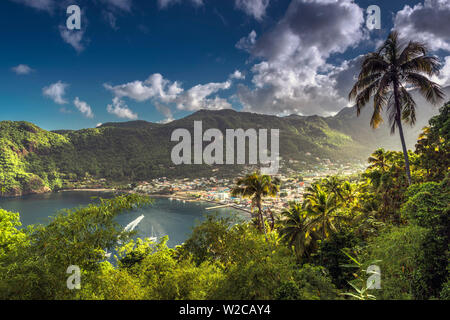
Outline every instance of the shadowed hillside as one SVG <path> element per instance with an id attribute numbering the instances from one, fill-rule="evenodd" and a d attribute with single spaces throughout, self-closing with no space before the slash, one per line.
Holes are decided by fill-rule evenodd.
<path id="1" fill-rule="evenodd" d="M 63 187 L 65 182 L 78 181 L 90 175 L 96 179 L 104 178 L 110 181 L 140 181 L 161 176 L 174 177 L 222 176 L 235 174 L 242 170 L 243 166 L 221 165 L 217 166 L 199 165 L 187 165 L 175 166 L 171 160 L 170 153 L 176 142 L 170 142 L 172 132 L 178 128 L 186 128 L 193 134 L 194 121 L 202 121 L 204 131 L 210 128 L 218 128 L 225 134 L 226 129 L 248 128 L 280 129 L 280 154 L 283 160 L 298 160 L 303 169 L 317 164 L 318 159 L 330 159 L 334 161 L 346 161 L 365 160 L 376 147 L 399 149 L 400 143 L 397 135 L 390 135 L 386 123 L 376 130 L 369 128 L 371 109 L 369 104 L 357 118 L 355 108 L 345 108 L 334 117 L 304 116 L 293 115 L 282 117 L 229 110 L 210 111 L 202 110 L 181 119 L 165 124 L 159 124 L 142 121 L 136 121 L 116 123 L 106 123 L 97 128 L 77 130 L 59 130 L 48 132 L 31 123 L 7 121 L 0 122 L 0 179 L 2 195 L 15 195 L 52 190 Z M 432 107 L 425 103 L 422 98 L 416 97 L 418 106 L 416 127 L 406 129 L 407 145 L 412 149 L 422 127 L 426 125 L 429 118 L 438 112 L 438 107 Z M 450 90 L 446 88 L 447 95 Z"/>

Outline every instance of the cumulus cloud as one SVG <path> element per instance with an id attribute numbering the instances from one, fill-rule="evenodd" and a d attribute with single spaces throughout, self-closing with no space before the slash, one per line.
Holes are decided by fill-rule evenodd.
<path id="1" fill-rule="evenodd" d="M 180 110 L 194 111 L 202 109 L 215 110 L 233 108 L 227 99 L 218 96 L 219 92 L 230 88 L 234 80 L 244 79 L 244 76 L 238 69 L 229 76 L 228 80 L 221 82 L 214 82 L 196 85 L 185 91 L 179 82 L 166 79 L 159 73 L 152 74 L 144 81 L 138 80 L 118 85 L 104 84 L 105 88 L 113 93 L 116 104 L 123 103 L 122 99 L 127 98 L 138 102 L 151 101 L 156 109 L 165 116 L 164 122 L 169 122 L 173 120 L 173 110 Z M 114 104 L 108 108 L 113 111 Z"/>
<path id="2" fill-rule="evenodd" d="M 180 85 L 177 81 L 173 82 L 163 78 L 162 74 L 156 73 L 150 76 L 144 81 L 137 80 L 132 82 L 114 86 L 108 84 L 104 84 L 105 88 L 113 92 L 115 96 L 121 98 L 126 97 L 141 102 L 154 98 L 160 99 L 163 102 L 168 102 L 173 101 L 176 96 L 184 90 L 180 86 Z"/>
<path id="3" fill-rule="evenodd" d="M 445 57 L 443 66 L 442 67 L 440 70 L 440 74 L 438 76 L 434 76 L 432 80 L 438 83 L 442 86 L 450 86 L 450 56 L 446 56 L 448 57 Z"/>
<path id="4" fill-rule="evenodd" d="M 160 9 L 164 9 L 174 4 L 179 3 L 186 0 L 158 0 L 158 5 Z M 203 5 L 203 0 L 189 0 L 193 5 L 198 7 Z"/>
<path id="5" fill-rule="evenodd" d="M 342 53 L 351 47 L 357 46 L 366 36 L 363 30 L 363 10 L 351 0 L 334 1 L 330 0 L 293 0 L 289 6 L 284 16 L 274 29 L 260 36 L 253 44 L 250 49 L 252 55 L 263 60 L 251 68 L 253 75 L 252 81 L 253 89 L 243 85 L 238 86 L 237 95 L 245 110 L 264 113 L 283 114 L 295 113 L 308 115 L 313 114 L 331 115 L 347 105 L 347 98 L 340 95 L 341 88 L 336 88 L 336 78 L 338 73 L 346 68 L 340 70 L 326 62 L 333 53 Z"/>
<path id="6" fill-rule="evenodd" d="M 68 84 L 58 81 L 59 82 L 55 83 L 43 88 L 43 95 L 53 100 L 55 103 L 60 104 L 66 104 L 67 102 L 64 97 L 66 88 L 68 87 Z"/>
<path id="7" fill-rule="evenodd" d="M 175 100 L 177 108 L 181 110 L 187 110 L 191 111 L 203 109 L 216 110 L 231 108 L 231 105 L 226 99 L 216 96 L 213 98 L 207 98 L 221 90 L 229 89 L 231 85 L 231 80 L 226 80 L 228 81 L 217 83 L 211 83 L 200 85 L 196 85 L 177 97 Z"/>
<path id="8" fill-rule="evenodd" d="M 229 79 L 230 79 L 233 80 L 231 79 L 241 80 L 245 79 L 245 75 L 240 71 L 239 70 L 235 70 L 229 77 Z"/>
<path id="9" fill-rule="evenodd" d="M 62 38 L 65 42 L 69 44 L 79 53 L 84 50 L 83 38 L 84 34 L 84 29 L 78 30 L 70 30 L 65 26 L 61 26 L 61 24 L 59 27 L 59 31 Z"/>
<path id="10" fill-rule="evenodd" d="M 107 105 L 107 112 L 121 118 L 132 120 L 136 120 L 138 117 L 138 115 L 128 108 L 124 101 L 120 100 L 118 97 L 114 97 L 116 98 L 113 98 L 112 104 Z"/>
<path id="11" fill-rule="evenodd" d="M 337 93 L 341 97 L 347 97 L 357 79 L 360 70 L 364 55 L 360 55 L 355 58 L 348 60 L 343 61 L 340 65 L 334 66 L 328 75 L 335 82 L 334 87 Z"/>
<path id="12" fill-rule="evenodd" d="M 94 116 L 94 115 L 91 108 L 86 102 L 82 101 L 81 101 L 77 96 L 73 102 L 75 106 L 85 117 L 89 118 L 93 118 Z"/>
<path id="13" fill-rule="evenodd" d="M 262 20 L 265 15 L 266 11 L 267 8 L 270 2 L 270 0 L 235 0 L 235 7 L 240 10 L 244 11 L 246 14 L 251 16 L 257 20 Z"/>
<path id="14" fill-rule="evenodd" d="M 14 72 L 19 75 L 25 75 L 29 74 L 34 71 L 34 70 L 27 65 L 23 64 L 19 64 L 19 65 L 12 68 L 10 69 Z"/>
<path id="15" fill-rule="evenodd" d="M 164 78 L 161 74 L 157 73 L 153 74 L 144 81 L 137 80 L 132 82 L 114 86 L 109 84 L 104 84 L 105 88 L 113 93 L 115 97 L 122 98 L 129 98 L 136 101 L 141 102 L 150 100 L 165 104 L 175 105 L 178 110 L 189 110 L 210 109 L 214 110 L 232 107 L 227 100 L 216 96 L 212 97 L 210 96 L 221 90 L 225 90 L 231 88 L 232 80 L 237 77 L 241 78 L 244 76 L 238 71 L 230 75 L 229 81 L 203 84 L 197 85 L 185 91 L 177 81 L 173 82 Z"/>
<path id="16" fill-rule="evenodd" d="M 251 52 L 256 42 L 256 39 L 257 35 L 255 31 L 253 29 L 249 34 L 248 36 L 242 38 L 236 43 L 235 47 L 242 50 L 249 52 Z"/>
<path id="17" fill-rule="evenodd" d="M 405 5 L 404 8 L 397 13 L 394 20 L 394 29 L 400 32 L 400 35 L 408 39 L 415 39 L 426 43 L 432 51 L 441 49 L 450 51 L 450 1 L 446 0 L 426 0 L 422 3 L 420 3 L 412 7 Z"/>

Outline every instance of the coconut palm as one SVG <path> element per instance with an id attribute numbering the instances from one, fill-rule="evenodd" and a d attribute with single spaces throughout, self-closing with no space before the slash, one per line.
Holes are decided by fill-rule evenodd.
<path id="1" fill-rule="evenodd" d="M 335 200 L 335 204 L 337 207 L 338 201 L 344 201 L 343 195 L 342 192 L 342 182 L 340 178 L 336 176 L 332 176 L 326 178 L 322 180 L 321 184 L 325 189 L 326 191 L 335 195 L 334 200 Z"/>
<path id="2" fill-rule="evenodd" d="M 416 104 L 410 93 L 410 89 L 418 89 L 428 102 L 435 104 L 442 100 L 444 96 L 440 86 L 428 78 L 434 75 L 438 75 L 439 61 L 437 57 L 427 55 L 428 51 L 424 44 L 412 41 L 406 44 L 401 43 L 397 32 L 393 31 L 389 34 L 388 38 L 377 51 L 365 55 L 358 78 L 349 95 L 349 100 L 356 100 L 357 116 L 373 95 L 373 112 L 370 124 L 373 128 L 377 128 L 382 121 L 382 111 L 385 106 L 389 115 L 389 122 L 392 135 L 398 127 L 405 163 L 405 169 L 409 184 L 411 184 L 411 178 L 408 155 L 405 142 L 402 124 L 402 120 L 412 126 L 416 120 L 415 110 Z"/>
<path id="3" fill-rule="evenodd" d="M 388 155 L 383 148 L 380 148 L 374 151 L 368 159 L 369 164 L 370 164 L 368 168 L 371 169 L 378 169 L 384 172 L 389 168 L 388 161 Z"/>
<path id="4" fill-rule="evenodd" d="M 357 197 L 357 185 L 354 184 L 348 181 L 344 181 L 341 185 L 340 189 L 341 193 L 340 194 L 341 198 L 346 205 L 349 206 L 354 203 Z"/>
<path id="5" fill-rule="evenodd" d="M 341 198 L 341 194 L 340 196 L 341 190 L 341 186 L 342 182 L 340 178 L 336 176 L 331 176 L 324 179 L 323 182 L 324 187 L 330 192 L 334 194 L 338 197 Z"/>
<path id="6" fill-rule="evenodd" d="M 335 202 L 336 195 L 328 193 L 319 185 L 316 185 L 314 192 L 306 195 L 304 204 L 304 208 L 312 219 L 314 219 L 312 223 L 318 227 L 321 231 L 323 240 L 332 232 L 337 232 L 336 228 L 333 222 L 336 217 L 334 214 L 337 208 L 336 201 Z"/>
<path id="7" fill-rule="evenodd" d="M 254 173 L 246 175 L 246 176 L 237 180 L 236 185 L 231 191 L 232 197 L 241 196 L 245 198 L 250 198 L 252 201 L 252 206 L 257 207 L 258 210 L 257 217 L 258 226 L 261 231 L 265 231 L 265 227 L 262 206 L 262 198 L 268 196 L 272 197 L 276 196 L 279 191 L 280 185 L 280 180 L 277 178 L 273 178 L 268 175 L 262 175 L 258 172 L 254 172 Z"/>
<path id="8" fill-rule="evenodd" d="M 289 208 L 284 209 L 281 213 L 282 217 L 280 221 L 280 234 L 282 238 L 289 246 L 294 248 L 296 255 L 300 258 L 305 255 L 309 255 L 314 250 L 318 237 L 315 228 L 313 224 L 314 220 L 309 217 L 307 211 L 305 211 L 300 203 L 292 202 L 294 203 L 290 203 Z"/>

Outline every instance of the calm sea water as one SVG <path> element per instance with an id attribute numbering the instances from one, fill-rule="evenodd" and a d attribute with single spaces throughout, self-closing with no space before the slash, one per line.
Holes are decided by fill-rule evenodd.
<path id="1" fill-rule="evenodd" d="M 153 236 L 162 237 L 160 236 L 169 235 L 169 240 L 168 245 L 172 247 L 182 243 L 189 237 L 193 227 L 204 219 L 204 215 L 216 212 L 220 215 L 226 215 L 235 214 L 243 218 L 245 218 L 241 211 L 230 208 L 222 208 L 210 210 L 205 209 L 215 205 L 210 203 L 190 202 L 185 202 L 163 198 L 155 198 L 153 205 L 142 209 L 135 210 L 121 214 L 117 218 L 117 222 L 124 227 L 143 214 L 144 216 L 135 229 L 137 232 L 137 236 L 142 238 L 152 236 L 153 229 Z M 107 193 L 77 191 L 75 192 L 64 192 L 43 194 L 4 199 L 0 199 L 0 208 L 14 212 L 19 212 L 23 226 L 40 223 L 45 224 L 49 222 L 49 216 L 53 216 L 59 210 L 66 208 L 73 208 L 81 206 L 85 206 L 91 203 L 98 203 L 98 199 L 91 198 L 94 197 L 111 198 L 113 194 Z"/>

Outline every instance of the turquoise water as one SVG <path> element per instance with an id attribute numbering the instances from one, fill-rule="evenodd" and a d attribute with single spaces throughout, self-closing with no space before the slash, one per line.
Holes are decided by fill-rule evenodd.
<path id="1" fill-rule="evenodd" d="M 204 214 L 211 214 L 214 212 L 224 215 L 236 214 L 239 216 L 244 217 L 241 211 L 229 208 L 222 208 L 211 210 L 205 208 L 215 206 L 211 203 L 189 202 L 185 202 L 163 198 L 155 198 L 153 205 L 121 214 L 117 218 L 117 222 L 124 227 L 143 214 L 145 216 L 136 227 L 137 236 L 142 238 L 152 236 L 152 228 L 154 236 L 160 237 L 168 234 L 169 238 L 168 245 L 172 247 L 182 243 L 188 238 L 193 228 L 196 224 L 204 219 Z M 91 203 L 95 203 L 99 202 L 91 197 L 99 197 L 108 198 L 113 196 L 109 193 L 89 192 L 64 192 L 43 194 L 4 199 L 0 199 L 0 208 L 14 212 L 19 212 L 23 226 L 39 223 L 46 224 L 49 220 L 49 216 L 55 215 L 56 211 L 66 208 L 74 208 L 80 206 L 85 206 Z"/>

